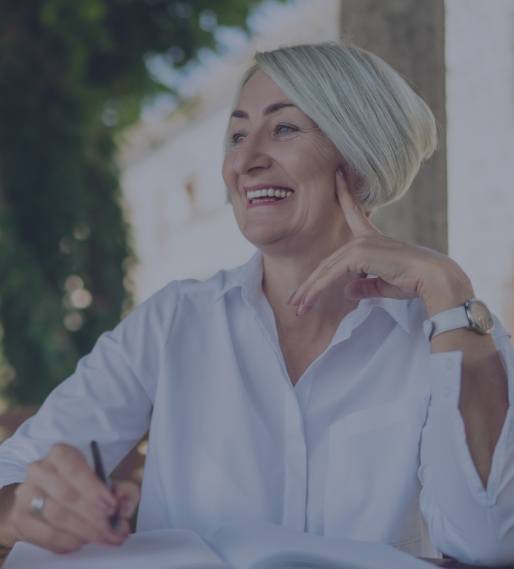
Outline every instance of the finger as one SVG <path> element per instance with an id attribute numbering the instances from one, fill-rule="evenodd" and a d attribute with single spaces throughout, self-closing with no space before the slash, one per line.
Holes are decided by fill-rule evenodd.
<path id="1" fill-rule="evenodd" d="M 18 506 L 24 513 L 27 520 L 34 518 L 38 519 L 54 529 L 71 535 L 82 542 L 89 543 L 117 544 L 121 543 L 120 536 L 111 530 L 106 517 L 100 518 L 92 522 L 75 513 L 64 504 L 45 494 L 43 489 L 26 484 L 22 484 L 17 491 Z M 34 496 L 44 497 L 44 506 L 41 514 L 33 514 L 31 503 Z"/>
<path id="2" fill-rule="evenodd" d="M 116 532 L 119 533 L 120 537 L 120 544 L 124 542 L 131 533 L 131 528 L 128 520 L 120 518 L 116 526 Z"/>
<path id="3" fill-rule="evenodd" d="M 131 481 L 114 481 L 112 490 L 118 502 L 119 506 L 119 513 L 122 518 L 126 519 L 130 519 L 133 515 L 136 509 L 140 499 L 140 490 L 139 485 Z"/>
<path id="4" fill-rule="evenodd" d="M 53 528 L 49 525 L 33 516 L 25 515 L 22 519 L 14 518 L 13 522 L 22 540 L 57 553 L 70 553 L 76 551 L 86 544 L 86 542 L 74 536 L 60 530 Z"/>
<path id="5" fill-rule="evenodd" d="M 299 316 L 305 313 L 312 308 L 325 289 L 329 287 L 339 276 L 334 272 L 324 274 L 321 276 L 307 288 L 298 301 L 297 316 Z"/>
<path id="6" fill-rule="evenodd" d="M 357 257 L 355 251 L 352 254 L 352 244 L 351 242 L 334 253 L 322 262 L 301 286 L 297 290 L 291 298 L 289 303 L 297 306 L 301 305 L 312 306 L 324 289 L 346 274 L 351 273 L 358 274 L 364 272 L 369 272 L 368 268 L 364 264 L 364 256 Z"/>
<path id="7" fill-rule="evenodd" d="M 397 299 L 404 299 L 413 298 L 416 296 L 413 292 L 406 291 L 395 285 L 388 283 L 381 278 L 361 279 L 360 278 L 352 281 L 347 284 L 344 289 L 344 294 L 349 298 L 354 300 L 367 298 L 382 297 Z"/>
<path id="8" fill-rule="evenodd" d="M 84 456 L 74 447 L 62 443 L 54 445 L 48 455 L 48 461 L 54 466 L 61 476 L 66 480 L 82 495 L 86 496 L 97 503 L 102 503 L 113 508 L 117 506 L 116 500 L 107 487 L 96 475 L 89 466 Z"/>
<path id="9" fill-rule="evenodd" d="M 44 491 L 45 495 L 49 495 L 55 500 L 83 517 L 93 523 L 104 521 L 110 515 L 114 512 L 115 507 L 105 505 L 103 501 L 91 497 L 80 491 L 69 483 L 67 479 L 63 477 L 53 464 L 46 460 L 32 462 L 28 468 L 27 483 L 32 486 L 40 488 Z"/>
<path id="10" fill-rule="evenodd" d="M 44 515 L 45 520 L 53 527 L 70 534 L 89 543 L 93 543 L 115 545 L 122 543 L 123 537 L 121 534 L 113 530 L 106 519 L 100 520 L 92 524 L 83 518 L 54 500 L 49 496 L 45 502 Z"/>
<path id="11" fill-rule="evenodd" d="M 68 534 L 68 532 L 59 530 L 51 526 L 42 516 L 34 514 L 30 505 L 31 500 L 34 495 L 34 491 L 26 484 L 21 484 L 16 490 L 16 499 L 14 507 L 10 517 L 10 521 L 16 532 L 18 539 L 32 543 L 59 553 L 72 552 L 88 542 L 84 539 Z M 42 490 L 37 490 L 37 495 L 44 495 Z"/>
<path id="12" fill-rule="evenodd" d="M 352 233 L 355 237 L 363 235 L 375 235 L 379 232 L 375 226 L 369 221 L 361 207 L 356 201 L 350 192 L 343 173 L 341 169 L 336 170 L 336 191 L 343 214 Z"/>

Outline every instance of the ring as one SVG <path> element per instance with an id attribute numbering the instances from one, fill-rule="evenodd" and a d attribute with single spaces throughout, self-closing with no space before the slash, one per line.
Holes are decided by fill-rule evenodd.
<path id="1" fill-rule="evenodd" d="M 45 503 L 45 498 L 40 496 L 35 496 L 37 497 L 32 498 L 30 506 L 31 506 L 31 510 L 33 514 L 39 516 L 43 516 L 43 511 Z"/>

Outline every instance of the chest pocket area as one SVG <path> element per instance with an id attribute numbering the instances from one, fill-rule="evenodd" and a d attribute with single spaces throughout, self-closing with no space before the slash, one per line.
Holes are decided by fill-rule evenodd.
<path id="1" fill-rule="evenodd" d="M 325 535 L 375 541 L 399 546 L 418 540 L 422 531 L 422 520 L 419 508 L 420 485 L 417 476 L 421 435 L 429 400 L 429 395 L 422 396 L 405 395 L 397 400 L 357 411 L 335 421 L 329 428 L 328 455 L 324 519 Z"/>

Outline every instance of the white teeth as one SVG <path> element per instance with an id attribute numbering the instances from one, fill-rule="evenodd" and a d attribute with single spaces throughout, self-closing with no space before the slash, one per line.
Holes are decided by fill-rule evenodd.
<path id="1" fill-rule="evenodd" d="M 248 191 L 246 194 L 248 200 L 251 200 L 264 197 L 271 197 L 286 198 L 294 192 L 287 190 L 277 189 L 271 188 L 267 188 L 253 191 Z"/>

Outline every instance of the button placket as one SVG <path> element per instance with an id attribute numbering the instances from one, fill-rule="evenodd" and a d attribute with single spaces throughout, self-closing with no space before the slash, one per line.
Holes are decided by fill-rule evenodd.
<path id="1" fill-rule="evenodd" d="M 286 469 L 284 500 L 283 523 L 287 527 L 300 531 L 305 531 L 306 504 L 307 494 L 307 452 L 303 420 L 297 398 L 288 397 L 286 400 L 285 419 L 286 424 L 285 433 Z"/>
<path id="2" fill-rule="evenodd" d="M 281 366 L 288 388 L 285 397 L 285 411 L 284 415 L 285 427 L 285 474 L 284 489 L 283 526 L 300 531 L 305 531 L 306 504 L 307 494 L 307 451 L 303 418 L 296 392 L 288 375 L 284 359 L 277 342 L 274 342 L 266 327 L 256 312 L 255 318 L 264 335 L 274 352 Z"/>

